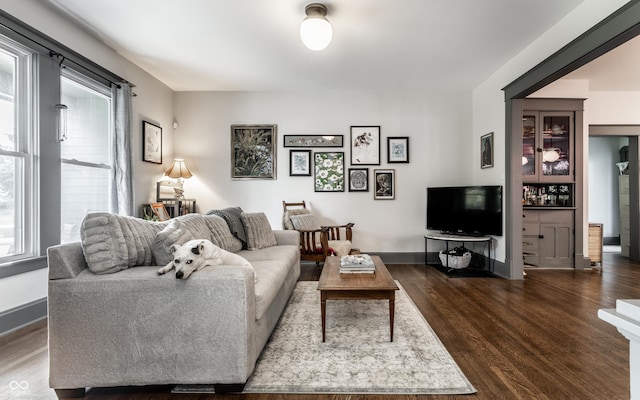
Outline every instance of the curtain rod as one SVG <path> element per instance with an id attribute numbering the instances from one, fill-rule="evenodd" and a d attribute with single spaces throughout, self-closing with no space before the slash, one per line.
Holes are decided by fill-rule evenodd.
<path id="1" fill-rule="evenodd" d="M 123 83 L 128 83 L 131 87 L 135 87 L 135 85 L 85 57 L 68 47 L 2 10 L 0 10 L 0 23 L 3 27 L 24 39 L 39 46 L 48 51 L 49 57 L 61 57 L 60 67 L 64 61 L 68 61 L 76 65 L 107 82 L 116 85 Z"/>

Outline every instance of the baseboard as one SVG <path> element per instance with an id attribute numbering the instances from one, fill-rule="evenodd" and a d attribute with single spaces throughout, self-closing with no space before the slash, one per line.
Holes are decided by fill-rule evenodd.
<path id="1" fill-rule="evenodd" d="M 10 333 L 23 327 L 47 317 L 47 299 L 43 298 L 20 306 L 15 308 L 0 312 L 0 336 Z"/>
<path id="2" fill-rule="evenodd" d="M 367 254 L 380 256 L 380 257 L 385 264 L 425 264 L 425 257 L 424 252 L 362 252 Z"/>

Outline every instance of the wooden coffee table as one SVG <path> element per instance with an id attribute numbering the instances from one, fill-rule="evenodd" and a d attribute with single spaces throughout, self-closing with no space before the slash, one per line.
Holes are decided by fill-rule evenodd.
<path id="1" fill-rule="evenodd" d="M 399 289 L 379 256 L 371 256 L 376 268 L 375 274 L 341 274 L 339 270 L 340 264 L 340 257 L 334 256 L 328 256 L 325 261 L 318 285 L 321 295 L 322 337 L 322 341 L 325 342 L 326 328 L 326 300 L 351 300 L 355 299 L 360 300 L 389 299 L 390 326 L 390 336 L 392 342 L 393 340 L 394 319 L 395 303 L 395 291 Z"/>

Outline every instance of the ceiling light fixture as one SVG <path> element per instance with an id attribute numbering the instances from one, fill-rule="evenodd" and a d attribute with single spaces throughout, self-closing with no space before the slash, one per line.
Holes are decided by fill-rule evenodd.
<path id="1" fill-rule="evenodd" d="M 318 51 L 325 49 L 331 41 L 332 37 L 332 26 L 326 18 L 327 8 L 324 4 L 317 3 L 313 3 L 305 6 L 305 12 L 307 16 L 302 22 L 300 26 L 300 36 L 305 46 L 311 50 Z"/>

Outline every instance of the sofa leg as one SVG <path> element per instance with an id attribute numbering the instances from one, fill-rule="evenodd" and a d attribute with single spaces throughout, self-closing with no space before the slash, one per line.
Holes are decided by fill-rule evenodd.
<path id="1" fill-rule="evenodd" d="M 238 392 L 242 392 L 244 389 L 245 384 L 243 383 L 241 384 L 213 384 L 216 395 L 217 394 L 231 393 Z"/>
<path id="2" fill-rule="evenodd" d="M 54 389 L 56 394 L 59 399 L 84 398 L 85 394 L 85 388 L 77 388 L 75 389 Z"/>

